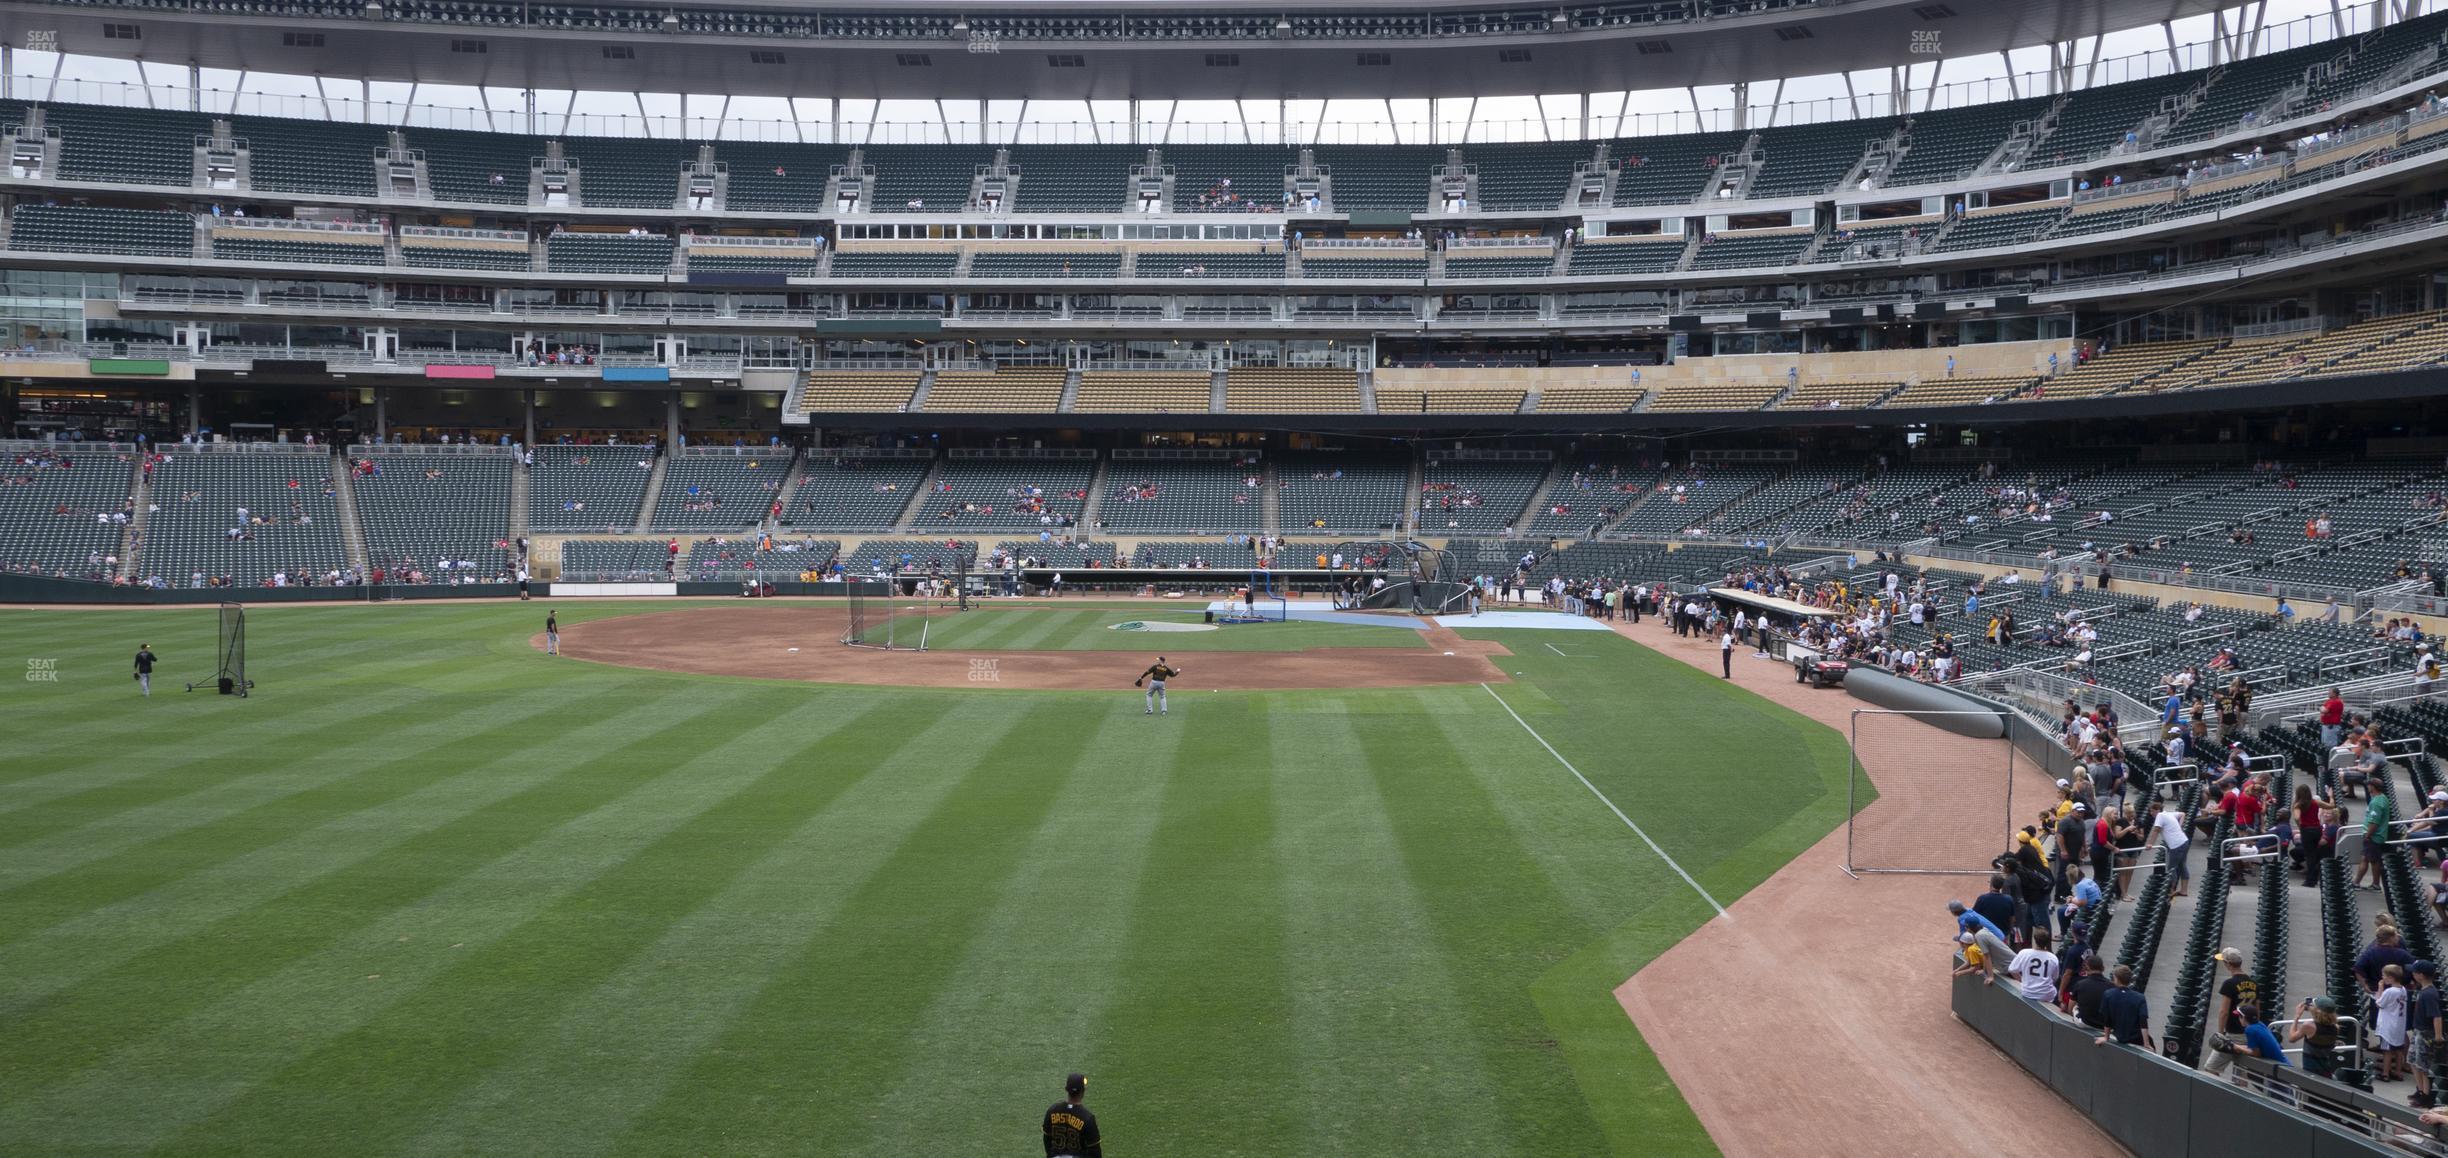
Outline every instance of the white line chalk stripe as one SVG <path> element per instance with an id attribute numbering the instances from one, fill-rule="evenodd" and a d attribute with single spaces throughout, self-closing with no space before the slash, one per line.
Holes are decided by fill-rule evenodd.
<path id="1" fill-rule="evenodd" d="M 1722 918 L 1732 920 L 1726 909 L 1653 839 L 1544 738 L 1486 683 L 1480 683 L 1481 687 L 1535 740 L 1654 852 Z"/>

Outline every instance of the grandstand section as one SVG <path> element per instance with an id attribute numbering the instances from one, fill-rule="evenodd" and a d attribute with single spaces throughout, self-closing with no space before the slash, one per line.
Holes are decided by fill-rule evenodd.
<path id="1" fill-rule="evenodd" d="M 1098 529 L 1120 535 L 1154 533 L 1205 535 L 1266 531 L 1264 465 L 1257 456 L 1218 451 L 1120 451 L 1108 466 L 1106 492 L 1098 505 Z"/>
<path id="2" fill-rule="evenodd" d="M 788 449 L 768 447 L 728 448 L 687 448 L 665 459 L 665 473 L 647 524 L 652 531 L 740 530 L 766 522 L 792 468 L 794 458 Z"/>
<path id="3" fill-rule="evenodd" d="M 394 583 L 411 581 L 405 577 L 422 572 L 429 583 L 448 583 L 462 568 L 438 566 L 443 561 L 474 564 L 465 570 L 493 581 L 518 565 L 521 555 L 511 532 L 510 494 L 518 457 L 508 447 L 441 448 L 365 445 L 348 447 L 344 460 L 369 567 L 382 570 L 384 578 L 370 582 Z"/>
<path id="4" fill-rule="evenodd" d="M 105 581 L 118 571 L 114 561 L 122 552 L 126 523 L 117 520 L 127 513 L 135 470 L 133 447 L 61 447 L 30 441 L 0 442 L 0 469 L 7 479 L 0 494 L 0 572 Z"/>
<path id="5" fill-rule="evenodd" d="M 168 453 L 153 472 L 151 509 L 140 558 L 144 572 L 177 587 L 285 585 L 327 582 L 331 575 L 351 569 L 332 483 L 333 458 L 319 447 L 243 444 L 197 452 L 182 449 Z M 483 569 L 498 576 L 498 560 L 485 559 Z"/>
<path id="6" fill-rule="evenodd" d="M 1087 500 L 1096 460 L 1090 453 L 954 452 L 942 464 L 916 512 L 912 527 L 942 528 L 952 535 L 981 528 L 1006 530 L 1022 526 L 1057 528 L 1075 526 Z"/>
<path id="7" fill-rule="evenodd" d="M 794 499 L 786 507 L 782 522 L 785 526 L 826 531 L 875 531 L 892 529 L 911 506 L 932 467 L 933 454 L 873 455 L 838 449 L 810 451 Z"/>
<path id="8" fill-rule="evenodd" d="M 540 531 L 589 531 L 619 533 L 631 530 L 639 523 L 642 502 L 659 460 L 655 448 L 640 444 L 588 445 L 543 445 L 535 447 L 527 517 L 530 527 Z"/>

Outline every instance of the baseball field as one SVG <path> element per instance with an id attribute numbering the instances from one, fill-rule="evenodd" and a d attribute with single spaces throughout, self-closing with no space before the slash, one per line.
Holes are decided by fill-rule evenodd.
<path id="1" fill-rule="evenodd" d="M 541 603 L 249 609 L 251 699 L 179 691 L 212 674 L 215 617 L 208 609 L 0 612 L 12 674 L 0 784 L 0 1153 L 705 1154 L 1025 1154 L 1065 1071 L 1082 1070 L 1115 1155 L 1710 1153 L 1710 1143 L 1611 991 L 1837 824 L 1845 808 L 1846 749 L 1838 733 L 1611 633 L 1458 629 L 1491 678 L 1431 684 L 1210 691 L 1201 674 L 1246 652 L 1335 649 L 1461 664 L 1411 628 L 1292 623 L 1149 632 L 1117 624 L 1196 620 L 1184 609 L 1082 605 L 973 612 L 935 624 L 933 646 L 992 651 L 987 678 L 956 687 L 868 686 L 856 650 L 807 646 L 799 679 L 741 678 L 540 654 Z M 560 604 L 566 643 L 653 614 L 743 654 L 782 648 L 666 602 Z M 1130 682 L 1161 651 L 1182 667 L 1168 716 L 1148 717 Z M 1098 667 L 1080 691 L 1027 687 L 1035 654 Z M 140 641 L 162 656 L 149 700 L 128 674 Z M 1758 1001 L 1768 979 L 1727 976 L 1726 1002 Z"/>

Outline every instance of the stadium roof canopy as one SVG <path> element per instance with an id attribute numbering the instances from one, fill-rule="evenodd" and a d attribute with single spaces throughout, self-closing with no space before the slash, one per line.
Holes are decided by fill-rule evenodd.
<path id="1" fill-rule="evenodd" d="M 23 40 L 62 52 L 202 68 L 501 89 L 666 92 L 843 99 L 1230 100 L 1468 97 L 1669 89 L 1878 69 L 2078 40 L 2216 11 L 2215 0 L 1615 0 L 1545 6 L 1488 1 L 1342 0 L 1329 6 L 1090 0 L 922 0 L 815 9 L 783 0 L 729 0 L 711 5 L 571 8 L 502 0 L 392 0 L 293 0 L 285 14 L 231 15 L 201 0 L 62 5 L 0 0 L 0 24 L 23 30 Z M 441 18 L 464 6 L 469 20 Z"/>

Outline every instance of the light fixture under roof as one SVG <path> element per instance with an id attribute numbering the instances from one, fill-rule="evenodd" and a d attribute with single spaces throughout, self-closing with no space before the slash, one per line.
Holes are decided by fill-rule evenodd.
<path id="1" fill-rule="evenodd" d="M 969 32 L 971 27 L 965 16 L 956 18 L 951 30 L 958 33 L 965 33 Z"/>

